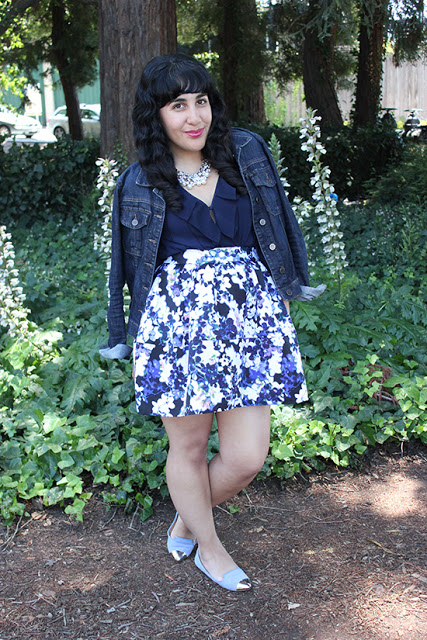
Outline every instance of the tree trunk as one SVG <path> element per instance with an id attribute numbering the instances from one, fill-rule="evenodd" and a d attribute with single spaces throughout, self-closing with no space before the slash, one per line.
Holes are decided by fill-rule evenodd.
<path id="1" fill-rule="evenodd" d="M 335 39 L 334 35 L 336 27 L 332 26 L 329 34 L 320 39 L 318 28 L 316 25 L 306 30 L 305 35 L 303 53 L 303 78 L 306 106 L 316 110 L 318 115 L 322 117 L 321 126 L 341 127 L 343 123 L 334 82 L 333 58 Z M 315 14 L 322 10 L 318 0 L 311 0 L 310 9 L 307 15 L 307 24 L 313 19 Z"/>
<path id="2" fill-rule="evenodd" d="M 238 86 L 236 78 L 239 62 L 239 56 L 238 45 L 236 35 L 239 11 L 238 4 L 229 0 L 220 0 L 220 4 L 222 11 L 222 23 L 219 35 L 222 57 L 221 64 L 222 94 L 227 107 L 227 113 L 229 118 L 233 121 L 237 122 L 239 113 Z"/>
<path id="3" fill-rule="evenodd" d="M 137 85 L 144 66 L 153 56 L 177 52 L 176 9 L 175 0 L 99 0 L 100 66 L 101 100 L 101 156 L 106 157 L 114 153 L 124 156 L 126 162 L 133 162 L 136 158 L 134 147 L 132 122 L 131 117 Z"/>
<path id="4" fill-rule="evenodd" d="M 227 112 L 229 119 L 236 122 L 244 120 L 259 123 L 265 122 L 265 109 L 262 78 L 263 72 L 263 63 L 262 59 L 264 42 L 263 36 L 258 30 L 257 8 L 255 0 L 218 0 L 218 4 L 221 14 L 219 33 L 222 85 L 222 92 L 227 108 Z"/>
<path id="5" fill-rule="evenodd" d="M 245 104 L 247 102 L 246 106 L 247 110 L 248 118 L 249 122 L 260 123 L 265 123 L 266 121 L 265 107 L 264 92 L 264 87 L 261 80 L 258 85 L 253 88 L 248 100 L 244 100 Z"/>
<path id="6" fill-rule="evenodd" d="M 364 0 L 361 5 L 360 16 L 358 68 L 354 117 L 354 124 L 362 126 L 373 125 L 377 123 L 380 106 L 382 78 L 382 69 L 384 45 L 384 26 L 388 3 L 384 1 L 376 7 L 373 12 L 369 10 L 371 4 L 368 0 Z"/>
<path id="7" fill-rule="evenodd" d="M 52 19 L 52 61 L 58 71 L 64 94 L 67 112 L 70 134 L 73 140 L 83 140 L 83 129 L 82 125 L 79 101 L 77 91 L 69 72 L 69 62 L 66 54 L 63 48 L 63 44 L 67 37 L 67 26 L 64 2 L 61 0 L 52 0 L 50 7 Z"/>

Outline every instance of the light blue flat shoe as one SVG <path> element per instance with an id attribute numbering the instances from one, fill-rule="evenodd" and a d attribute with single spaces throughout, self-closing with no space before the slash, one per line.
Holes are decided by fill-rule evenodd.
<path id="1" fill-rule="evenodd" d="M 177 520 L 179 514 L 177 512 L 171 525 L 168 530 L 167 535 L 167 548 L 169 552 L 176 561 L 180 562 L 190 556 L 195 546 L 196 542 L 191 539 L 179 537 L 177 536 L 172 538 L 170 534 Z"/>
<path id="2" fill-rule="evenodd" d="M 242 569 L 238 568 L 231 570 L 225 574 L 222 580 L 217 580 L 206 570 L 201 561 L 199 555 L 199 551 L 197 550 L 194 561 L 196 566 L 209 578 L 218 585 L 230 591 L 238 591 L 249 590 L 252 586 L 251 582 L 249 578 Z"/>

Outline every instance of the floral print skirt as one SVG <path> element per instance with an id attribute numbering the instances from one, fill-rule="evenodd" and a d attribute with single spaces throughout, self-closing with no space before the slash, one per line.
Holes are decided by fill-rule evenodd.
<path id="1" fill-rule="evenodd" d="M 237 247 L 203 250 L 188 249 L 181 256 L 167 259 L 157 270 L 140 323 L 138 334 L 134 344 L 135 390 L 137 411 L 143 414 L 176 417 L 222 411 L 247 406 L 299 403 L 307 400 L 307 391 L 295 329 L 269 272 L 261 262 L 255 249 L 247 250 Z"/>

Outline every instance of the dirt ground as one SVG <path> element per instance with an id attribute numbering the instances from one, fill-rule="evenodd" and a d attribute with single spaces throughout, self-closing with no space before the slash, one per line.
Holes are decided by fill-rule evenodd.
<path id="1" fill-rule="evenodd" d="M 254 582 L 250 592 L 230 593 L 213 584 L 195 567 L 192 558 L 177 565 L 166 551 L 166 531 L 175 513 L 170 501 L 156 503 L 154 516 L 142 524 L 138 514 L 127 515 L 120 509 L 108 509 L 96 498 L 88 507 L 83 524 L 75 522 L 55 508 L 44 511 L 30 509 L 32 516 L 9 528 L 0 528 L 0 640 L 118 640 L 122 639 L 201 640 L 427 640 L 427 466 L 427 448 L 417 444 L 371 454 L 360 471 L 331 470 L 281 483 L 274 480 L 254 483 L 231 503 L 240 507 L 232 516 L 224 507 L 214 510 L 220 537 Z"/>

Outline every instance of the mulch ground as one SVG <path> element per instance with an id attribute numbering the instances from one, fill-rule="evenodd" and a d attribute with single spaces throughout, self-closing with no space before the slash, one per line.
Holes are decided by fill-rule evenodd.
<path id="1" fill-rule="evenodd" d="M 0 528 L 0 640 L 135 640 L 212 640 L 427 640 L 427 467 L 427 447 L 416 444 L 372 453 L 360 471 L 331 471 L 286 481 L 255 482 L 232 502 L 240 511 L 232 515 L 222 507 L 214 511 L 221 539 L 253 580 L 253 590 L 243 593 L 230 593 L 212 584 L 189 560 L 177 565 L 166 552 L 166 531 L 175 513 L 169 500 L 156 504 L 154 517 L 143 523 L 137 514 L 126 515 L 121 509 L 107 509 L 100 499 L 92 499 L 81 525 L 57 509 L 41 510 L 30 508 L 31 516 L 8 528 Z"/>

